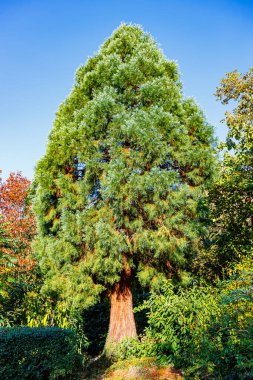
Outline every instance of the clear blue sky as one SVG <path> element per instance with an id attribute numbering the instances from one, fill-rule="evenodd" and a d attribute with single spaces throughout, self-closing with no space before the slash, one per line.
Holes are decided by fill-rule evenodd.
<path id="1" fill-rule="evenodd" d="M 58 0 L 0 0 L 0 129 L 0 167 L 3 171 L 4 178 L 12 171 L 20 170 L 31 180 L 36 162 L 44 153 L 48 134 L 52 126 L 54 115 L 59 105 L 69 93 L 73 84 L 75 71 L 79 65 L 84 63 L 96 51 L 101 44 L 122 21 L 141 24 L 158 41 L 167 57 L 178 62 L 181 72 L 185 95 L 194 97 L 205 112 L 207 120 L 215 126 L 218 137 L 223 140 L 226 134 L 225 126 L 220 123 L 225 109 L 215 99 L 213 94 L 221 78 L 228 72 L 237 68 L 243 72 L 253 65 L 253 1 L 225 0 L 177 0 Z"/>

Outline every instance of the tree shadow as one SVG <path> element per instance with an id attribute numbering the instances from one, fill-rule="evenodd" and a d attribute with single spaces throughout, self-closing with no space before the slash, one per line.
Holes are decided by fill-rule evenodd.
<path id="1" fill-rule="evenodd" d="M 86 369 L 83 374 L 82 380 L 103 380 L 105 377 L 105 373 L 107 369 L 111 366 L 112 362 L 112 361 L 103 354 L 99 356 L 91 359 Z"/>

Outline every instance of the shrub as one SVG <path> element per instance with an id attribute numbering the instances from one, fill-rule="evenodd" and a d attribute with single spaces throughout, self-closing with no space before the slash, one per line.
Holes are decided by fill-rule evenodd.
<path id="1" fill-rule="evenodd" d="M 237 265 L 230 279 L 222 283 L 220 287 L 220 314 L 210 324 L 206 337 L 206 346 L 202 353 L 202 358 L 205 351 L 206 353 L 205 358 L 213 367 L 213 379 L 229 379 L 238 380 L 247 379 L 249 380 L 253 378 L 253 268 L 253 258 L 245 258 L 242 263 Z"/>
<path id="2" fill-rule="evenodd" d="M 189 290 L 175 291 L 170 283 L 165 285 L 161 294 L 154 294 L 140 307 L 148 309 L 148 326 L 141 341 L 133 340 L 127 340 L 122 343 L 120 349 L 120 358 L 155 356 L 161 361 L 170 363 L 183 370 L 186 379 L 227 379 L 232 380 L 253 379 L 253 280 L 252 259 L 246 259 L 235 268 L 229 280 L 220 283 L 217 288 L 210 288 L 194 287 Z"/>
<path id="3" fill-rule="evenodd" d="M 75 333 L 71 330 L 66 330 L 59 328 L 47 327 L 39 328 L 17 327 L 12 328 L 4 328 L 0 329 L 0 377 L 2 380 L 35 379 L 55 379 L 59 378 L 64 379 L 68 374 L 73 374 L 76 368 L 80 368 L 82 357 L 78 349 L 77 338 Z"/>
<path id="4" fill-rule="evenodd" d="M 210 288 L 195 287 L 187 291 L 180 290 L 176 293 L 170 283 L 166 283 L 163 288 L 161 294 L 152 293 L 150 297 L 137 311 L 147 308 L 148 324 L 145 333 L 140 342 L 127 340 L 122 343 L 120 352 L 122 357 L 137 356 L 137 357 L 150 356 L 156 356 L 162 361 L 172 363 L 179 368 L 184 367 L 193 363 L 197 354 L 201 349 L 201 340 L 211 315 L 215 315 L 218 311 L 218 307 L 216 299 L 216 292 Z"/>

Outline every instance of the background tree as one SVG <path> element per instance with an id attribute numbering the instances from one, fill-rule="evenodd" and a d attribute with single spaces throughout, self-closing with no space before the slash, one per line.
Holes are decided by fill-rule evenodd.
<path id="1" fill-rule="evenodd" d="M 31 253 L 31 242 L 35 234 L 35 219 L 30 207 L 27 202 L 27 198 L 30 184 L 30 181 L 24 177 L 19 173 L 11 173 L 5 182 L 0 180 L 0 311 L 3 325 L 8 319 L 9 323 L 20 323 L 20 310 L 22 302 L 27 290 L 34 280 L 34 271 L 36 264 L 35 260 Z"/>
<path id="2" fill-rule="evenodd" d="M 1 220 L 5 227 L 6 232 L 10 237 L 12 241 L 12 244 L 10 248 L 4 248 L 4 252 L 6 257 L 8 256 L 13 263 L 13 270 L 17 272 L 22 272 L 31 270 L 35 263 L 34 259 L 31 258 L 31 241 L 35 234 L 35 219 L 27 200 L 30 182 L 27 178 L 23 177 L 21 173 L 17 172 L 18 173 L 11 173 L 5 182 L 0 181 L 0 214 Z"/>
<path id="3" fill-rule="evenodd" d="M 224 150 L 224 159 L 221 165 L 221 170 L 220 175 L 213 188 L 210 194 L 209 200 L 211 207 L 211 216 L 213 220 L 213 224 L 211 230 L 211 242 L 210 249 L 207 250 L 201 260 L 197 262 L 198 267 L 203 266 L 203 273 L 208 266 L 210 275 L 217 274 L 215 275 L 227 274 L 233 265 L 240 260 L 246 255 L 252 255 L 253 233 L 253 69 L 251 69 L 244 75 L 236 71 L 228 73 L 225 78 L 221 80 L 221 85 L 217 89 L 216 96 L 223 104 L 227 104 L 231 101 L 236 102 L 233 111 L 225 113 L 225 121 L 228 127 L 228 133 L 226 142 L 220 145 Z"/>
<path id="4" fill-rule="evenodd" d="M 212 177 L 214 164 L 213 133 L 199 108 L 192 99 L 183 99 L 177 66 L 173 61 L 167 60 L 152 38 L 138 26 L 121 25 L 103 45 L 98 53 L 77 71 L 75 84 L 70 95 L 60 107 L 49 139 L 46 153 L 37 166 L 35 176 L 36 195 L 34 199 L 34 207 L 38 223 L 38 234 L 34 247 L 46 277 L 44 288 L 57 292 L 61 302 L 71 308 L 88 307 L 98 301 L 101 292 L 111 298 L 111 310 L 108 343 L 117 342 L 126 336 L 137 336 L 132 309 L 131 287 L 135 278 L 144 286 L 158 285 L 160 280 L 165 277 L 186 281 L 188 265 L 198 249 L 199 236 L 205 231 L 198 213 L 198 206 L 208 182 Z"/>

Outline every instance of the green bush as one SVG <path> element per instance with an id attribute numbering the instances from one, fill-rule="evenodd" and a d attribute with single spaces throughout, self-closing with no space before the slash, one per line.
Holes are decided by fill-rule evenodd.
<path id="1" fill-rule="evenodd" d="M 52 327 L 34 328 L 22 327 L 8 328 L 0 328 L 0 380 L 6 380 L 39 379 L 63 379 L 75 372 L 77 368 L 81 368 L 82 357 L 78 350 L 78 346 L 76 334 L 71 330 L 66 330 L 59 328 Z"/>
<path id="2" fill-rule="evenodd" d="M 237 265 L 230 279 L 222 283 L 220 287 L 220 298 L 219 302 L 220 310 L 219 314 L 215 319 L 211 321 L 205 337 L 205 346 L 202 352 L 202 357 L 212 368 L 211 374 L 210 378 L 216 379 L 247 380 L 253 379 L 253 258 L 245 258 L 242 263 Z"/>
<path id="3" fill-rule="evenodd" d="M 211 315 L 216 315 L 218 308 L 216 297 L 216 291 L 210 288 L 195 287 L 188 291 L 180 290 L 176 293 L 170 283 L 166 283 L 163 288 L 161 294 L 152 293 L 150 297 L 137 311 L 144 308 L 147 308 L 148 326 L 140 342 L 127 340 L 121 344 L 121 357 L 138 356 L 136 357 L 153 356 L 157 356 L 160 360 L 172 363 L 179 368 L 183 368 L 193 364 L 197 353 L 201 351 L 201 342 Z"/>
<path id="4" fill-rule="evenodd" d="M 142 307 L 148 309 L 148 325 L 143 336 L 140 341 L 134 340 L 127 340 L 122 343 L 120 349 L 120 358 L 155 356 L 161 361 L 168 362 L 183 370 L 186 379 L 223 379 L 232 380 L 253 379 L 253 373 L 253 263 L 253 259 L 246 259 L 236 267 L 229 280 L 220 283 L 217 288 L 205 288 L 196 286 L 188 290 L 181 290 L 176 292 L 170 283 L 165 285 L 161 294 L 152 294 Z"/>

